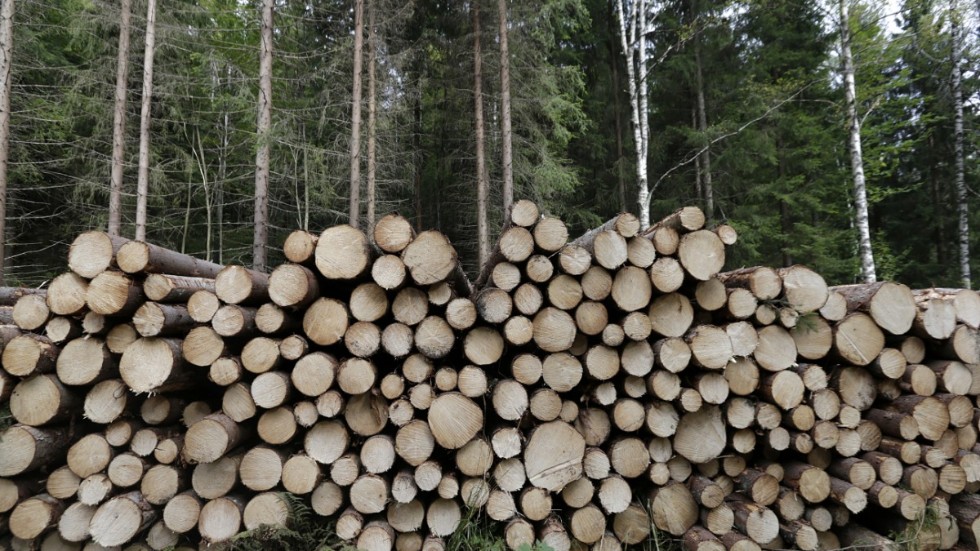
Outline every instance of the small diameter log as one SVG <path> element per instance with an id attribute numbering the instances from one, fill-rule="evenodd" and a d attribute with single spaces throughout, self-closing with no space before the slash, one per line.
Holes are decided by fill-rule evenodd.
<path id="1" fill-rule="evenodd" d="M 782 279 L 775 270 L 765 267 L 754 267 L 721 273 L 718 277 L 728 288 L 739 288 L 748 289 L 758 300 L 772 300 L 778 297 L 782 291 Z"/>
<path id="2" fill-rule="evenodd" d="M 215 277 L 215 293 L 220 300 L 227 304 L 257 303 L 269 300 L 268 288 L 269 284 L 269 275 L 254 271 L 239 265 L 227 265 Z"/>
<path id="3" fill-rule="evenodd" d="M 156 392 L 185 389 L 197 382 L 199 378 L 197 373 L 191 371 L 185 362 L 181 350 L 182 343 L 176 339 L 140 338 L 128 347 L 121 358 L 119 368 L 122 379 L 137 393 L 148 392 Z"/>
<path id="4" fill-rule="evenodd" d="M 140 306 L 133 316 L 133 324 L 139 334 L 144 337 L 169 336 L 184 334 L 195 326 L 195 321 L 188 312 L 186 307 L 182 305 L 148 302 Z"/>
<path id="5" fill-rule="evenodd" d="M 314 255 L 316 246 L 319 236 L 308 232 L 304 230 L 293 230 L 287 237 L 283 245 L 283 251 L 284 255 L 289 262 L 300 264 L 308 264 L 312 262 Z"/>
<path id="6" fill-rule="evenodd" d="M 136 535 L 156 521 L 158 513 L 156 509 L 144 499 L 140 492 L 131 492 L 113 498 L 99 507 L 90 523 L 90 530 L 93 541 L 105 547 L 122 545 L 133 539 Z"/>
<path id="7" fill-rule="evenodd" d="M 779 326 L 771 325 L 758 330 L 758 344 L 752 356 L 760 367 L 769 371 L 781 371 L 787 369 L 795 363 L 797 354 L 796 344 L 791 334 L 785 329 Z"/>
<path id="8" fill-rule="evenodd" d="M 694 312 L 690 302 L 685 296 L 678 293 L 670 293 L 654 299 L 649 308 L 648 314 L 653 332 L 666 337 L 681 337 L 687 333 L 693 321 Z"/>
<path id="9" fill-rule="evenodd" d="M 627 312 L 632 312 L 648 306 L 652 295 L 652 285 L 649 277 L 645 270 L 634 266 L 627 266 L 617 271 L 613 283 L 611 293 L 614 301 L 619 308 Z"/>
<path id="10" fill-rule="evenodd" d="M 89 335 L 99 334 L 104 332 L 105 327 L 104 316 L 88 312 L 84 318 L 81 327 L 76 319 L 70 317 L 58 316 L 48 320 L 44 327 L 44 333 L 53 343 L 60 344 L 72 339 L 81 336 L 83 330 Z"/>
<path id="11" fill-rule="evenodd" d="M 184 441 L 184 447 L 181 453 L 184 460 L 193 463 L 208 463 L 216 461 L 249 435 L 248 427 L 240 425 L 223 413 L 216 412 L 197 422 L 188 429 Z"/>
<path id="12" fill-rule="evenodd" d="M 373 229 L 373 240 L 376 245 L 384 251 L 388 253 L 398 253 L 405 249 L 412 241 L 416 235 L 410 222 L 404 217 L 396 213 L 392 213 L 385 216 L 378 220 Z"/>
<path id="13" fill-rule="evenodd" d="M 556 252 L 562 249 L 568 242 L 568 231 L 566 225 L 560 219 L 546 216 L 538 220 L 533 229 L 533 236 L 537 247 L 542 250 L 548 253 Z"/>
<path id="14" fill-rule="evenodd" d="M 699 365 L 707 369 L 723 369 L 733 357 L 731 341 L 724 329 L 709 325 L 700 325 L 695 327 L 685 335 L 685 341 L 690 345 L 693 360 Z"/>
<path id="15" fill-rule="evenodd" d="M 659 529 L 676 536 L 681 536 L 698 521 L 698 506 L 689 490 L 685 485 L 678 483 L 673 483 L 651 492 L 651 515 L 654 525 Z"/>
<path id="16" fill-rule="evenodd" d="M 950 416 L 948 406 L 934 397 L 910 396 L 903 396 L 889 404 L 889 409 L 907 414 L 911 414 L 918 424 L 919 431 L 924 438 L 931 441 L 936 441 L 940 439 L 949 427 Z"/>
<path id="17" fill-rule="evenodd" d="M 86 304 L 90 310 L 98 314 L 107 315 L 124 315 L 133 313 L 143 302 L 145 298 L 141 285 L 129 277 L 119 272 L 111 272 L 107 271 L 98 275 L 89 283 L 86 293 Z"/>
<path id="18" fill-rule="evenodd" d="M 123 245 L 116 254 L 116 262 L 121 270 L 129 274 L 144 273 L 159 273 L 190 277 L 213 278 L 222 270 L 223 266 L 200 259 L 155 245 L 136 241 L 132 241 Z"/>
<path id="19" fill-rule="evenodd" d="M 918 306 L 915 320 L 913 324 L 914 332 L 921 337 L 941 340 L 949 338 L 955 329 L 956 325 L 956 312 L 954 304 L 948 301 L 937 298 L 930 298 L 926 296 L 920 296 L 916 298 Z"/>
<path id="20" fill-rule="evenodd" d="M 445 235 L 437 231 L 431 230 L 420 233 L 401 251 L 401 258 L 413 281 L 419 285 L 430 285 L 448 280 L 453 274 L 457 266 L 457 252 Z"/>
<path id="21" fill-rule="evenodd" d="M 393 290 L 399 288 L 405 283 L 407 275 L 405 265 L 398 256 L 391 254 L 379 256 L 374 262 L 371 271 L 371 276 L 373 280 L 377 285 L 386 290 Z"/>
<path id="22" fill-rule="evenodd" d="M 298 264 L 282 264 L 274 269 L 269 278 L 269 297 L 274 303 L 282 307 L 305 307 L 319 296 L 320 292 L 318 281 L 314 273 L 310 270 Z"/>
<path id="23" fill-rule="evenodd" d="M 149 274 L 143 284 L 144 292 L 149 300 L 167 303 L 185 303 L 189 301 L 191 296 L 198 291 L 203 290 L 214 293 L 214 280 L 210 278 L 181 276 L 166 274 Z"/>

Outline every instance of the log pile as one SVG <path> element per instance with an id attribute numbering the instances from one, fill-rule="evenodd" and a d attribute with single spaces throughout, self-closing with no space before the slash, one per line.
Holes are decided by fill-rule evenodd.
<path id="1" fill-rule="evenodd" d="M 726 250 L 738 237 L 729 225 L 706 230 L 700 209 L 685 207 L 645 230 L 627 213 L 574 240 L 560 219 L 545 216 L 529 201 L 516 202 L 489 262 L 471 286 L 448 239 L 437 231 L 416 232 L 401 215 L 385 215 L 368 234 L 342 224 L 316 235 L 297 230 L 283 244 L 287 261 L 268 274 L 203 261 L 159 247 L 93 232 L 80 235 L 70 248 L 67 271 L 42 290 L 0 288 L 0 399 L 16 422 L 0 434 L 0 548 L 39 542 L 42 548 L 80 548 L 85 541 L 108 548 L 138 542 L 153 549 L 219 543 L 262 525 L 290 525 L 297 512 L 285 492 L 301 497 L 315 514 L 333 520 L 338 536 L 362 549 L 439 550 L 473 507 L 500 524 L 510 549 L 541 540 L 553 549 L 616 549 L 646 541 L 654 528 L 692 551 L 779 549 L 889 548 L 911 542 L 920 549 L 974 549 L 980 539 L 980 448 L 977 444 L 980 384 L 980 294 L 965 289 L 912 290 L 895 282 L 831 287 L 806 267 L 723 269 Z"/>

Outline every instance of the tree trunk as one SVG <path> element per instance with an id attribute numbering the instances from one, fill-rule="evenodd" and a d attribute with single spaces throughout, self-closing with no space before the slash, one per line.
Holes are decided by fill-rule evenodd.
<path id="1" fill-rule="evenodd" d="M 510 75 L 508 40 L 507 0 L 498 0 L 500 48 L 501 108 L 502 155 L 503 173 L 503 208 L 505 213 L 509 213 L 514 196 L 513 185 L 512 132 L 511 121 Z"/>
<path id="2" fill-rule="evenodd" d="M 5 0 L 0 10 L 0 286 L 4 280 L 5 266 L 7 183 L 7 175 L 10 135 L 9 131 L 10 115 L 10 109 L 13 32 L 14 0 Z"/>
<path id="3" fill-rule="evenodd" d="M 355 0 L 355 14 L 353 76 L 351 137 L 350 148 L 350 189 L 349 212 L 349 225 L 359 228 L 360 200 L 360 135 L 362 88 L 361 80 L 363 49 L 363 22 L 364 0 Z"/>
<path id="4" fill-rule="evenodd" d="M 695 58 L 698 130 L 701 135 L 701 139 L 707 141 L 707 120 L 705 100 L 705 88 L 703 80 L 700 33 L 697 33 L 694 38 Z M 710 141 L 700 157 L 705 213 L 706 217 L 709 222 L 713 219 L 714 204 L 711 165 Z"/>
<path id="5" fill-rule="evenodd" d="M 865 282 L 872 283 L 876 281 L 876 274 L 871 242 L 868 208 L 860 131 L 860 120 L 858 115 L 854 65 L 851 50 L 851 37 L 847 0 L 838 0 L 840 21 L 840 36 L 843 60 L 843 75 L 847 112 L 848 142 L 853 180 L 853 188 L 855 207 L 855 221 L 859 234 L 859 253 L 861 261 L 862 278 Z"/>
<path id="6" fill-rule="evenodd" d="M 650 197 L 647 170 L 647 159 L 649 130 L 647 120 L 648 107 L 647 103 L 646 56 L 646 37 L 645 33 L 646 15 L 646 1 L 642 0 L 632 3 L 632 13 L 628 16 L 624 13 L 623 0 L 616 0 L 615 11 L 619 26 L 620 39 L 623 53 L 626 58 L 626 62 L 631 108 L 631 119 L 637 156 L 636 167 L 638 190 L 638 211 L 642 230 L 650 226 L 649 211 Z"/>
<path id="7" fill-rule="evenodd" d="M 143 75 L 143 88 L 142 92 L 139 155 L 137 193 L 136 229 L 135 236 L 137 241 L 146 241 L 147 202 L 149 179 L 150 152 L 149 148 L 151 115 L 150 111 L 152 97 L 153 75 L 153 65 L 155 49 L 155 34 L 156 0 L 148 0 Z"/>
<path id="8" fill-rule="evenodd" d="M 266 246 L 268 238 L 268 193 L 270 174 L 269 166 L 272 93 L 273 15 L 273 0 L 263 0 L 262 17 L 259 79 L 260 81 L 259 102 L 257 120 L 257 143 L 255 181 L 254 228 L 252 248 L 253 256 L 253 270 L 266 271 Z"/>
<path id="9" fill-rule="evenodd" d="M 952 26 L 951 30 L 953 65 L 951 79 L 951 85 L 954 104 L 954 152 L 955 182 L 957 198 L 958 220 L 958 235 L 960 258 L 960 274 L 961 284 L 964 288 L 971 289 L 971 278 L 969 240 L 969 218 L 968 193 L 965 181 L 964 154 L 964 120 L 961 59 L 962 55 L 962 40 L 957 12 L 953 13 L 951 17 Z"/>
<path id="10" fill-rule="evenodd" d="M 125 138 L 127 85 L 130 39 L 131 0 L 121 0 L 120 13 L 120 30 L 118 48 L 116 86 L 114 104 L 113 141 L 109 209 L 108 233 L 113 236 L 120 235 L 121 203 L 123 180 Z"/>
<path id="11" fill-rule="evenodd" d="M 472 4 L 474 47 L 474 109 L 476 141 L 477 199 L 478 255 L 481 270 L 489 256 L 490 248 L 487 216 L 488 198 L 488 184 L 486 175 L 485 156 L 485 147 L 482 88 L 482 66 L 480 18 L 479 1 Z"/>
<path id="12" fill-rule="evenodd" d="M 368 12 L 369 16 L 369 32 L 368 109 L 367 180 L 367 228 L 373 228 L 375 221 L 376 201 L 376 78 L 377 34 L 375 19 L 375 0 L 369 0 Z"/>

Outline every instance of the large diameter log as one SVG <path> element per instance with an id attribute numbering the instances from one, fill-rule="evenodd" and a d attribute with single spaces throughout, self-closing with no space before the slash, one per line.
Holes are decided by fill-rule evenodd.
<path id="1" fill-rule="evenodd" d="M 122 379 L 137 393 L 187 389 L 199 380 L 198 374 L 190 370 L 183 358 L 180 341 L 175 339 L 149 338 L 140 338 L 129 346 L 123 354 L 119 368 Z"/>
<path id="2" fill-rule="evenodd" d="M 195 321 L 190 315 L 185 306 L 174 304 L 161 304 L 148 301 L 138 308 L 133 316 L 133 324 L 137 331 L 142 337 L 149 337 L 177 335 L 184 334 L 195 326 Z"/>
<path id="3" fill-rule="evenodd" d="M 568 230 L 564 222 L 557 218 L 544 216 L 535 225 L 533 231 L 533 237 L 538 248 L 548 253 L 556 252 L 562 249 L 568 242 Z"/>
<path id="4" fill-rule="evenodd" d="M 228 540 L 240 531 L 243 511 L 245 505 L 244 500 L 237 496 L 225 496 L 208 501 L 201 510 L 199 518 L 198 530 L 203 540 L 212 543 L 217 543 Z"/>
<path id="5" fill-rule="evenodd" d="M 884 348 L 885 340 L 882 331 L 870 316 L 860 313 L 854 313 L 847 316 L 834 326 L 834 350 L 841 358 L 854 365 L 861 366 L 866 366 L 875 360 Z"/>
<path id="6" fill-rule="evenodd" d="M 128 542 L 157 519 L 157 510 L 145 500 L 140 492 L 131 492 L 113 498 L 101 505 L 92 518 L 90 525 L 90 530 L 93 541 L 104 547 L 122 545 Z"/>
<path id="7" fill-rule="evenodd" d="M 268 300 L 269 277 L 266 273 L 257 272 L 239 265 L 228 265 L 215 275 L 215 293 L 220 300 L 227 304 L 256 303 Z"/>
<path id="8" fill-rule="evenodd" d="M 7 324 L 13 323 L 23 330 L 28 331 L 35 331 L 42 327 L 48 320 L 50 316 L 50 311 L 44 295 L 24 295 L 17 300 L 16 304 L 12 307 L 4 307 L 4 312 L 9 313 L 10 319 L 4 320 L 0 320 Z"/>
<path id="9" fill-rule="evenodd" d="M 167 274 L 149 274 L 144 281 L 143 288 L 147 298 L 152 301 L 170 303 L 186 303 L 195 292 L 203 290 L 214 293 L 214 280 L 210 278 L 183 276 Z"/>
<path id="10" fill-rule="evenodd" d="M 916 304 L 912 292 L 907 286 L 890 282 L 879 282 L 870 284 L 858 284 L 833 287 L 831 290 L 841 294 L 846 299 L 848 311 L 854 312 L 859 311 L 869 314 L 878 326 L 889 333 L 895 335 L 903 335 L 911 329 L 917 310 Z"/>
<path id="11" fill-rule="evenodd" d="M 675 536 L 681 536 L 697 522 L 699 513 L 698 506 L 688 488 L 684 484 L 674 483 L 651 492 L 651 515 L 653 522 L 657 528 Z"/>
<path id="12" fill-rule="evenodd" d="M 583 460 L 585 449 L 585 442 L 580 433 L 570 425 L 561 421 L 554 421 L 537 426 L 533 431 L 523 452 L 524 464 L 528 479 L 533 486 L 558 492 L 569 483 L 581 477 L 583 472 Z"/>
<path id="13" fill-rule="evenodd" d="M 71 436 L 67 427 L 58 427 L 46 429 L 41 429 L 23 425 L 15 425 L 0 434 L 0 476 L 8 477 L 31 471 L 42 466 L 54 463 L 65 455 Z"/>
<path id="14" fill-rule="evenodd" d="M 51 312 L 57 315 L 73 315 L 78 314 L 86 307 L 86 296 L 89 282 L 74 272 L 67 272 L 54 278 L 49 285 L 46 300 Z"/>
<path id="15" fill-rule="evenodd" d="M 483 414 L 481 409 L 470 399 L 456 392 L 449 392 L 441 395 L 431 402 L 428 412 L 428 420 L 433 436 L 438 444 L 447 449 L 458 449 L 471 440 L 483 426 Z"/>
<path id="16" fill-rule="evenodd" d="M 65 507 L 62 502 L 46 494 L 40 494 L 22 502 L 15 507 L 10 515 L 8 527 L 14 536 L 23 540 L 33 540 L 42 534 L 47 529 L 57 523 Z"/>
<path id="17" fill-rule="evenodd" d="M 948 405 L 933 397 L 911 396 L 903 396 L 889 404 L 889 409 L 912 415 L 917 422 L 920 433 L 925 438 L 932 441 L 936 441 L 940 439 L 949 427 L 950 419 Z"/>
<path id="18" fill-rule="evenodd" d="M 33 376 L 23 380 L 15 386 L 10 401 L 10 413 L 17 422 L 31 426 L 40 426 L 68 419 L 76 412 L 81 400 L 74 393 L 63 386 L 56 376 L 49 374 Z"/>
<path id="19" fill-rule="evenodd" d="M 954 304 L 948 301 L 937 298 L 930 298 L 926 296 L 917 296 L 918 308 L 913 326 L 915 333 L 922 337 L 940 340 L 949 338 L 956 326 L 956 312 Z"/>
<path id="20" fill-rule="evenodd" d="M 419 285 L 430 285 L 448 280 L 457 268 L 457 252 L 445 235 L 437 231 L 431 230 L 418 234 L 402 252 L 401 257 L 413 281 Z"/>
<path id="21" fill-rule="evenodd" d="M 341 302 L 333 299 L 325 298 L 320 298 L 307 309 L 303 319 L 303 328 L 305 333 L 314 343 L 325 346 L 339 342 L 347 330 L 349 318 L 346 306 Z"/>
<path id="22" fill-rule="evenodd" d="M 545 307 L 533 318 L 533 338 L 536 344 L 543 350 L 547 352 L 561 352 L 569 349 L 573 345 L 577 331 L 574 319 L 568 313 L 553 307 Z"/>
<path id="23" fill-rule="evenodd" d="M 47 373 L 55 370 L 57 358 L 61 350 L 47 338 L 42 336 L 28 333 L 28 334 L 19 335 L 10 340 L 3 349 L 2 358 L 2 365 L 4 370 L 11 375 L 19 377 L 26 377 L 34 374 Z"/>
<path id="24" fill-rule="evenodd" d="M 687 272 L 694 278 L 701 281 L 707 280 L 719 273 L 725 262 L 725 246 L 714 232 L 706 230 L 698 230 L 682 236 L 678 248 L 678 257 L 681 264 Z"/>
<path id="25" fill-rule="evenodd" d="M 216 412 L 193 424 L 188 430 L 184 439 L 184 446 L 181 453 L 184 460 L 193 463 L 210 463 L 216 461 L 249 435 L 247 427 L 236 422 L 222 412 Z"/>
<path id="26" fill-rule="evenodd" d="M 74 240 L 69 248 L 68 257 L 69 268 L 75 273 L 85 278 L 90 279 L 95 277 L 115 264 L 117 251 L 124 245 L 130 241 L 126 238 L 115 236 L 99 231 L 89 231 L 81 234 Z"/>
<path id="27" fill-rule="evenodd" d="M 317 278 L 312 271 L 298 264 L 282 264 L 274 269 L 269 278 L 269 296 L 274 303 L 282 307 L 304 307 L 317 298 L 320 292 Z"/>
<path id="28" fill-rule="evenodd" d="M 808 313 L 820 309 L 827 302 L 829 291 L 824 278 L 815 272 L 803 266 L 797 265 L 777 270 L 783 281 L 783 294 L 790 307 L 801 313 Z"/>
<path id="29" fill-rule="evenodd" d="M 685 414 L 678 424 L 673 440 L 674 450 L 692 463 L 699 464 L 707 462 L 720 456 L 725 447 L 727 440 L 727 435 L 721 412 L 717 407 L 712 406 L 703 408 L 697 412 Z"/>
<path id="30" fill-rule="evenodd" d="M 98 275 L 89 283 L 86 293 L 86 304 L 90 310 L 98 314 L 107 315 L 122 315 L 134 313 L 142 303 L 145 298 L 141 285 L 129 277 L 119 272 L 106 271 Z"/>

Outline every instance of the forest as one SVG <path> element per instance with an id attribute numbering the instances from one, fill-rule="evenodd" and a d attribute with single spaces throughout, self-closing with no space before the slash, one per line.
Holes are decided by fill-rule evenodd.
<path id="1" fill-rule="evenodd" d="M 621 212 L 633 212 L 646 224 L 688 204 L 701 207 L 711 224 L 728 223 L 740 233 L 727 266 L 807 264 L 835 284 L 890 279 L 915 287 L 970 287 L 980 238 L 975 192 L 980 180 L 977 158 L 979 4 L 961 0 L 595 0 L 342 0 L 3 0 L 0 23 L 0 187 L 5 285 L 40 285 L 63 269 L 66 247 L 78 233 L 93 228 L 144 239 L 216 262 L 264 267 L 282 262 L 281 242 L 296 227 L 315 231 L 340 222 L 366 227 L 386 212 L 400 212 L 420 229 L 438 229 L 449 235 L 473 277 L 496 238 L 510 200 L 527 198 L 569 223 L 575 236 Z"/>

